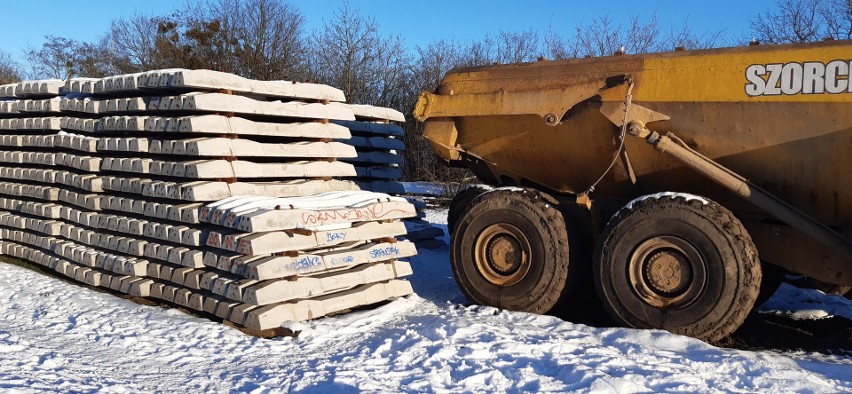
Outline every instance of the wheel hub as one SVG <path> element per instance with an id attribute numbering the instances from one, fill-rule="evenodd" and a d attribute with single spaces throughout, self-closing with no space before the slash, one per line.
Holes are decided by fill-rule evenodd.
<path id="1" fill-rule="evenodd" d="M 645 265 L 645 276 L 652 290 L 664 296 L 670 296 L 679 294 L 688 286 L 692 279 L 692 275 L 688 260 L 683 254 L 675 250 L 665 250 L 652 254 Z"/>
<path id="2" fill-rule="evenodd" d="M 488 262 L 495 271 L 502 274 L 510 274 L 517 271 L 522 262 L 523 254 L 518 241 L 512 237 L 507 235 L 500 235 L 493 238 L 488 245 L 488 254 L 486 257 Z"/>
<path id="3" fill-rule="evenodd" d="M 510 286 L 516 284 L 525 278 L 530 269 L 531 255 L 531 246 L 529 240 L 521 230 L 512 224 L 504 223 L 498 223 L 486 227 L 477 238 L 474 250 L 477 269 L 484 279 L 495 285 L 502 286 Z"/>
<path id="4" fill-rule="evenodd" d="M 641 243 L 634 250 L 630 256 L 629 267 L 630 283 L 635 293 L 646 304 L 659 308 L 672 308 L 682 306 L 690 303 L 700 295 L 704 287 L 703 276 L 705 262 L 703 257 L 693 245 L 684 239 L 677 236 L 666 235 L 651 238 Z"/>

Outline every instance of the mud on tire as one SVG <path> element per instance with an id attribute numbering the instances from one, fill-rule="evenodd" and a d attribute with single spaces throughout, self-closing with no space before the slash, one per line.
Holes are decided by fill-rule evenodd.
<path id="1" fill-rule="evenodd" d="M 497 189 L 477 196 L 459 215 L 451 241 L 450 259 L 454 275 L 463 293 L 473 302 L 506 309 L 536 313 L 545 313 L 552 309 L 566 296 L 569 265 L 568 236 L 562 214 L 539 193 L 524 189 Z"/>
<path id="2" fill-rule="evenodd" d="M 760 289 L 761 269 L 755 246 L 741 223 L 724 207 L 705 199 L 666 196 L 657 198 L 647 198 L 621 210 L 611 219 L 597 243 L 593 265 L 595 286 L 604 305 L 615 319 L 625 325 L 638 328 L 659 328 L 713 342 L 730 335 L 742 324 L 754 305 Z"/>

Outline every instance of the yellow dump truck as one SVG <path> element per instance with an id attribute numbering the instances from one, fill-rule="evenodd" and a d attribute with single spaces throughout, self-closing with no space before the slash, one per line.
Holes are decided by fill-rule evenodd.
<path id="1" fill-rule="evenodd" d="M 760 297 L 766 298 L 776 289 L 785 270 L 847 287 L 852 281 L 852 40 L 807 44 L 759 46 L 472 67 L 450 70 L 435 92 L 423 92 L 415 108 L 415 118 L 425 123 L 424 136 L 437 156 L 449 164 L 468 168 L 490 187 L 467 188 L 456 196 L 450 208 L 451 264 L 460 289 L 474 302 L 514 310 L 544 313 L 563 303 L 587 303 L 594 294 L 617 321 L 631 327 L 663 329 L 712 341 L 724 338 L 739 327 Z M 592 280 L 596 291 L 572 292 Z"/>

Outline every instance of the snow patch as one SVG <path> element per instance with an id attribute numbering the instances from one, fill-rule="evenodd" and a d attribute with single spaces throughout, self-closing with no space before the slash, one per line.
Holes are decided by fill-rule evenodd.
<path id="1" fill-rule="evenodd" d="M 444 208 L 445 209 L 434 209 L 426 210 L 425 215 L 424 221 L 425 220 L 433 224 L 446 225 L 447 221 L 448 209 Z"/>
<path id="2" fill-rule="evenodd" d="M 701 196 L 687 193 L 671 192 L 662 192 L 658 193 L 644 195 L 632 200 L 625 206 L 628 209 L 632 209 L 634 205 L 638 203 L 647 199 L 659 199 L 664 197 L 668 197 L 672 198 L 681 197 L 689 201 L 695 200 L 700 202 L 705 205 L 709 204 L 709 200 Z"/>
<path id="3" fill-rule="evenodd" d="M 811 320 L 834 316 L 838 316 L 852 320 L 852 301 L 840 295 L 827 295 L 821 291 L 814 289 L 799 288 L 783 282 L 772 298 L 758 308 L 758 312 L 781 314 L 800 320 Z"/>
<path id="4" fill-rule="evenodd" d="M 524 192 L 528 190 L 521 187 L 511 186 L 501 186 L 503 187 L 498 187 L 489 189 L 487 192 L 500 191 L 522 192 Z"/>
<path id="5" fill-rule="evenodd" d="M 757 352 L 720 349 L 694 339 L 662 331 L 588 327 L 556 318 L 468 304 L 454 282 L 446 248 L 423 251 L 412 259 L 412 283 L 417 295 L 397 300 L 374 309 L 290 325 L 301 333 L 298 338 L 257 339 L 210 320 L 193 317 L 174 309 L 139 305 L 106 293 L 97 292 L 12 265 L 0 264 L 0 351 L 0 391 L 50 392 L 61 391 L 108 392 L 291 392 L 508 392 L 852 392 L 852 357 L 796 352 Z M 800 305 L 836 316 L 852 316 L 850 301 L 784 286 L 760 311 L 798 311 Z M 428 210 L 425 216 L 440 227 L 446 224 L 446 210 Z"/>

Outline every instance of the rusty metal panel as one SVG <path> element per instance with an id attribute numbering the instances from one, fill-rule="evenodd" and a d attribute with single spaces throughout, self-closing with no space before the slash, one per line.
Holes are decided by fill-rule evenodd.
<path id="1" fill-rule="evenodd" d="M 798 45 L 764 46 L 518 64 L 456 69 L 447 74 L 443 84 L 452 85 L 452 95 L 485 95 L 498 93 L 507 97 L 517 92 L 552 91 L 554 87 L 576 86 L 584 92 L 590 81 L 604 81 L 628 75 L 634 77 L 633 103 L 671 118 L 652 124 L 656 131 L 674 131 L 695 149 L 752 180 L 826 224 L 842 227 L 852 223 L 852 178 L 844 174 L 852 169 L 852 85 L 849 81 L 852 41 L 842 41 Z M 485 178 L 500 177 L 507 183 L 533 183 L 556 192 L 577 193 L 585 190 L 606 168 L 616 148 L 617 129 L 599 111 L 602 102 L 624 102 L 624 96 L 616 89 L 611 89 L 571 107 L 559 123 L 551 127 L 541 116 L 545 111 L 525 103 L 526 111 L 507 111 L 472 100 L 455 102 L 437 122 L 426 121 L 424 135 L 443 159 L 459 160 L 459 152 L 481 160 L 489 168 Z M 628 198 L 636 194 L 667 190 L 691 191 L 726 200 L 731 200 L 672 159 L 665 158 L 638 142 L 628 140 L 626 144 L 638 181 L 638 187 L 629 182 L 626 170 L 618 165 L 597 189 L 598 194 Z M 737 201 L 733 208 L 756 210 Z M 567 95 L 565 102 L 571 104 L 579 94 Z M 550 108 L 559 108 L 557 104 L 537 103 Z M 448 128 L 447 119 L 452 119 L 455 129 Z M 547 100 L 559 100 L 548 93 Z"/>

